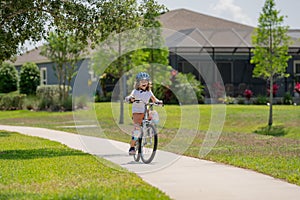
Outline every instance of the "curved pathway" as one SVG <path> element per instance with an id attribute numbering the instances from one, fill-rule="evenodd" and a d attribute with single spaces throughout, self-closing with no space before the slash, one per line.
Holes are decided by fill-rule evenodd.
<path id="1" fill-rule="evenodd" d="M 300 187 L 256 172 L 203 160 L 182 156 L 167 152 L 158 151 L 154 161 L 148 165 L 140 163 L 134 162 L 132 157 L 128 155 L 128 144 L 106 139 L 99 138 L 74 134 L 41 128 L 10 126 L 0 125 L 0 130 L 13 131 L 32 136 L 36 136 L 60 142 L 72 148 L 80 150 L 102 157 L 115 163 L 128 170 L 136 173 L 145 181 L 165 192 L 173 199 L 194 199 L 217 200 L 266 200 L 264 199 L 279 200 L 285 199 L 292 200 L 300 200 Z"/>

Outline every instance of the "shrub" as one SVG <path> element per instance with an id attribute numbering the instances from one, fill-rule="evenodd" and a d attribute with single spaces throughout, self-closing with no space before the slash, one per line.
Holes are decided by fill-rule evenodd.
<path id="1" fill-rule="evenodd" d="M 277 93 L 279 88 L 279 84 L 278 86 L 275 82 L 273 85 L 273 96 L 276 96 Z M 268 96 L 270 96 L 270 85 L 267 90 Z"/>
<path id="2" fill-rule="evenodd" d="M 288 105 L 292 105 L 293 103 L 293 99 L 290 93 L 285 93 L 284 97 L 283 98 L 283 104 Z"/>
<path id="3" fill-rule="evenodd" d="M 297 82 L 294 88 L 294 91 L 300 94 L 300 83 L 298 82 Z"/>
<path id="4" fill-rule="evenodd" d="M 70 96 L 62 102 L 61 111 L 72 111 L 73 109 L 72 100 L 72 96 Z"/>
<path id="5" fill-rule="evenodd" d="M 60 100 L 60 92 L 59 85 L 44 85 L 42 86 L 38 86 L 37 89 L 36 94 L 40 101 L 38 108 L 40 110 L 57 111 L 61 111 L 72 110 L 72 99 L 70 96 L 68 99 L 64 100 Z M 65 88 L 65 93 L 67 90 L 67 88 Z"/>
<path id="6" fill-rule="evenodd" d="M 16 68 L 11 64 L 7 63 L 2 63 L 2 65 L 0 67 L 0 93 L 7 93 L 15 91 L 18 89 L 18 76 Z"/>
<path id="7" fill-rule="evenodd" d="M 175 72 L 177 73 L 172 73 L 171 82 L 171 84 L 166 86 L 158 84 L 154 84 L 155 88 L 155 94 L 158 99 L 162 99 L 163 100 L 165 104 L 178 104 L 179 102 L 183 104 L 202 103 L 204 102 L 203 89 L 203 87 L 200 82 L 196 79 L 194 75 L 190 73 L 188 74 L 179 73 Z"/>
<path id="8" fill-rule="evenodd" d="M 106 96 L 102 95 L 99 94 L 95 95 L 95 102 L 110 102 L 112 97 L 112 92 L 108 92 L 107 91 Z"/>
<path id="9" fill-rule="evenodd" d="M 82 96 L 75 98 L 75 102 L 72 102 L 74 108 L 75 106 L 75 109 L 84 109 L 87 105 L 88 100 L 86 96 Z M 111 92 L 110 95 L 111 97 Z"/>
<path id="10" fill-rule="evenodd" d="M 268 101 L 267 97 L 265 96 L 258 96 L 255 102 L 254 103 L 258 105 L 266 105 Z"/>
<path id="11" fill-rule="evenodd" d="M 40 74 L 39 69 L 35 63 L 26 63 L 21 67 L 20 76 L 20 81 L 19 83 L 20 93 L 30 95 L 35 95 L 36 93 L 37 86 L 39 86 L 40 82 Z"/>
<path id="12" fill-rule="evenodd" d="M 36 96 L 27 96 L 24 100 L 23 105 L 23 109 L 32 110 L 38 110 L 40 101 L 39 100 Z"/>
<path id="13" fill-rule="evenodd" d="M 39 110 L 50 110 L 52 111 L 59 110 L 60 105 L 59 98 L 59 86 L 57 85 L 45 85 L 41 86 L 38 86 L 37 89 L 36 94 L 37 96 L 40 100 L 39 107 L 38 105 Z"/>
<path id="14" fill-rule="evenodd" d="M 249 101 L 250 99 L 253 95 L 253 93 L 250 89 L 246 89 L 243 94 L 244 94 L 244 97 L 248 99 Z"/>
<path id="15" fill-rule="evenodd" d="M 227 96 L 223 99 L 222 99 L 225 104 L 235 104 L 236 100 L 234 97 Z"/>
<path id="16" fill-rule="evenodd" d="M 237 98 L 237 103 L 240 104 L 245 104 L 245 99 L 240 97 Z"/>
<path id="17" fill-rule="evenodd" d="M 12 93 L 8 93 L 10 94 L 5 94 L 0 96 L 0 109 L 3 110 L 17 110 L 22 109 L 23 102 L 26 96 L 27 95 Z"/>
<path id="18" fill-rule="evenodd" d="M 277 126 L 273 125 L 274 126 L 268 126 L 262 127 L 255 131 L 254 132 L 254 133 L 264 135 L 268 135 L 277 137 L 286 135 L 288 133 L 284 126 L 278 125 Z"/>

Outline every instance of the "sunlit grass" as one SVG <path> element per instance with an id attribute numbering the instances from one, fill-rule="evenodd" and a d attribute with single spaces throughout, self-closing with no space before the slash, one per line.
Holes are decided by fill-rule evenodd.
<path id="1" fill-rule="evenodd" d="M 284 134 L 275 135 L 277 137 L 255 134 L 255 132 L 261 130 L 268 125 L 269 106 L 241 105 L 228 105 L 226 108 L 226 114 L 225 121 L 221 136 L 212 150 L 205 158 L 211 160 L 251 169 L 270 175 L 274 177 L 281 178 L 293 183 L 300 185 L 300 173 L 298 173 L 300 164 L 300 106 L 290 106 L 278 105 L 274 106 L 273 115 L 274 128 Z M 196 106 L 190 105 L 181 107 L 177 105 L 167 105 L 164 107 L 156 107 L 161 116 L 160 123 L 158 127 L 159 133 L 159 149 L 165 149 L 176 136 L 178 129 L 188 130 L 198 127 L 198 135 L 187 135 L 193 141 L 185 152 L 177 152 L 179 148 L 173 146 L 167 150 L 195 157 L 199 157 L 199 153 L 204 138 L 210 124 L 217 123 L 211 120 L 212 105 L 200 105 Z M 127 103 L 125 106 L 125 118 L 124 125 L 119 126 L 119 103 L 96 103 L 95 110 L 87 111 L 75 111 L 85 119 L 90 119 L 94 117 L 99 122 L 102 132 L 97 129 L 82 129 L 80 133 L 101 137 L 105 137 L 129 143 L 130 137 L 129 133 L 122 131 L 123 126 L 131 130 L 132 124 L 130 112 L 132 108 Z M 21 111 L 0 112 L 1 124 L 22 125 L 44 127 L 78 133 L 75 128 L 63 128 L 64 125 L 74 125 L 73 117 L 73 113 L 56 113 Z M 184 121 L 185 123 L 181 125 L 182 113 L 190 113 Z M 276 128 L 280 126 L 280 130 Z"/>
<path id="2" fill-rule="evenodd" d="M 0 131 L 0 199 L 70 199 L 146 199 L 169 199 L 165 194 L 142 181 L 138 176 L 110 163 L 100 158 L 76 150 L 70 149 L 59 143 L 38 138 L 26 136 L 15 133 Z"/>

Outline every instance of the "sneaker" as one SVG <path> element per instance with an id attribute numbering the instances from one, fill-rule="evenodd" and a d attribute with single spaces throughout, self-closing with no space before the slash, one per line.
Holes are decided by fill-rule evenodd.
<path id="1" fill-rule="evenodd" d="M 129 155 L 135 155 L 136 154 L 135 147 L 130 147 L 129 151 Z"/>

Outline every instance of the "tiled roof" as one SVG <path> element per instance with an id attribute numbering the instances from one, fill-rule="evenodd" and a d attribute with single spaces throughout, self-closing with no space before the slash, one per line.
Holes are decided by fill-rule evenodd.
<path id="1" fill-rule="evenodd" d="M 160 22 L 162 23 L 163 27 L 170 29 L 176 30 L 177 31 L 187 29 L 196 28 L 204 30 L 211 29 L 229 29 L 233 28 L 237 30 L 239 29 L 246 30 L 252 30 L 254 27 L 249 26 L 230 21 L 223 19 L 206 15 L 189 10 L 185 9 L 177 9 L 165 13 L 159 17 Z"/>
<path id="2" fill-rule="evenodd" d="M 221 48 L 229 48 L 234 51 L 243 51 L 243 47 L 247 49 L 252 47 L 251 41 L 251 37 L 254 27 L 249 26 L 226 20 L 219 18 L 206 15 L 185 9 L 178 9 L 167 12 L 161 15 L 159 18 L 163 28 L 172 30 L 165 34 L 167 44 L 169 47 L 180 46 L 190 47 L 196 44 L 192 40 L 196 41 L 197 45 L 208 48 L 213 47 L 217 47 L 221 51 L 225 51 Z M 14 65 L 21 65 L 27 62 L 43 63 L 50 62 L 46 57 L 40 55 L 41 47 L 30 51 L 18 57 Z M 294 42 L 290 47 L 291 52 L 299 53 L 300 41 L 300 30 L 289 30 L 288 34 L 291 36 Z"/>
<path id="3" fill-rule="evenodd" d="M 35 62 L 36 64 L 43 63 L 51 62 L 47 57 L 40 55 L 41 49 L 41 45 L 40 47 L 33 49 L 27 52 L 22 55 L 17 57 L 16 61 L 14 63 L 15 66 L 22 65 L 27 62 Z"/>

